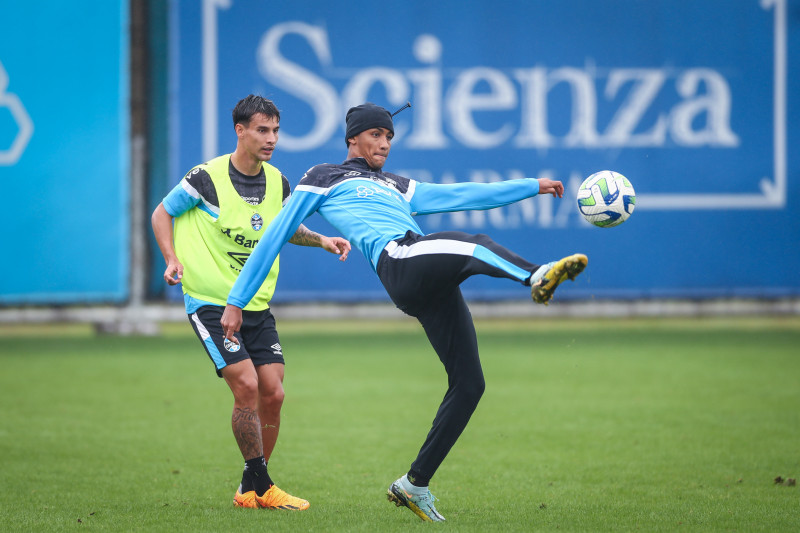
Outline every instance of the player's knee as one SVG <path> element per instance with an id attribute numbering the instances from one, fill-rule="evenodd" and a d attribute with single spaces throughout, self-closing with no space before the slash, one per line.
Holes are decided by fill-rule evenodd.
<path id="1" fill-rule="evenodd" d="M 486 387 L 484 378 L 480 376 L 480 379 L 475 380 L 473 385 L 472 394 L 475 399 L 476 403 L 479 401 L 485 391 L 485 387 Z"/>
<path id="2" fill-rule="evenodd" d="M 260 397 L 261 406 L 269 410 L 276 411 L 280 410 L 284 401 L 285 395 L 284 389 L 282 387 L 278 387 L 265 391 L 263 391 Z"/>
<path id="3" fill-rule="evenodd" d="M 231 390 L 233 394 L 235 403 L 239 405 L 253 406 L 257 404 L 259 393 L 258 382 L 254 377 L 242 376 L 235 380 L 230 382 L 229 382 Z"/>
<path id="4" fill-rule="evenodd" d="M 477 406 L 485 390 L 485 379 L 481 376 L 461 382 L 458 387 L 458 391 L 463 403 Z"/>
<path id="5" fill-rule="evenodd" d="M 478 233 L 480 234 L 474 234 L 473 236 L 473 240 L 476 244 L 480 244 L 485 246 L 486 244 L 493 243 L 492 239 L 486 234 Z"/>

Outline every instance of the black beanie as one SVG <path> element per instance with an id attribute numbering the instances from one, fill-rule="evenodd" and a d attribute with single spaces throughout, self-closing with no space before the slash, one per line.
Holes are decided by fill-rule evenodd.
<path id="1" fill-rule="evenodd" d="M 355 136 L 366 130 L 379 127 L 384 128 L 394 133 L 391 114 L 384 108 L 368 102 L 349 109 L 346 116 L 346 135 L 345 140 Z"/>

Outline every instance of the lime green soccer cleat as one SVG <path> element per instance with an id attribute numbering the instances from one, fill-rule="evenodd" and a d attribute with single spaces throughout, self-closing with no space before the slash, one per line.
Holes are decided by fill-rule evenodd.
<path id="1" fill-rule="evenodd" d="M 574 254 L 569 256 L 542 266 L 531 277 L 531 296 L 534 302 L 547 305 L 552 298 L 555 291 L 559 284 L 567 279 L 574 280 L 576 276 L 582 272 L 588 263 L 588 259 L 586 255 L 580 254 Z"/>

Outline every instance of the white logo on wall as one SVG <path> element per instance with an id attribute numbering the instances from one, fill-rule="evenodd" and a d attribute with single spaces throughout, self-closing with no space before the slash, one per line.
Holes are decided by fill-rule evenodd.
<path id="1" fill-rule="evenodd" d="M 729 84 L 723 73 L 711 68 L 688 68 L 671 71 L 662 66 L 650 68 L 609 68 L 603 84 L 596 83 L 598 69 L 594 66 L 553 68 L 521 65 L 510 70 L 483 65 L 447 70 L 440 64 L 444 46 L 437 36 L 428 34 L 416 36 L 411 53 L 421 64 L 419 68 L 365 67 L 348 74 L 345 86 L 339 91 L 323 73 L 310 70 L 284 54 L 280 45 L 288 36 L 298 36 L 305 40 L 315 53 L 320 64 L 330 71 L 335 65 L 327 29 L 299 21 L 275 24 L 265 32 L 257 50 L 257 67 L 267 82 L 286 91 L 304 102 L 314 113 L 313 125 L 300 135 L 282 131 L 281 149 L 292 151 L 313 150 L 321 147 L 337 133 L 343 110 L 365 100 L 370 89 L 377 84 L 383 85 L 392 103 L 413 100 L 411 126 L 396 124 L 396 134 L 407 148 L 435 150 L 458 144 L 483 151 L 505 145 L 515 149 L 661 147 L 671 142 L 678 146 L 698 147 L 702 146 L 737 147 L 740 141 L 730 124 L 731 93 Z M 551 131 L 549 116 L 553 111 L 550 96 L 555 87 L 567 87 L 574 98 L 568 131 L 562 135 Z M 475 116 L 480 111 L 516 111 L 514 118 L 491 130 L 478 125 Z M 613 110 L 613 119 L 600 131 L 598 116 L 627 87 L 631 87 L 630 96 Z M 659 110 L 658 96 L 669 93 L 676 101 L 670 109 Z M 658 111 L 658 119 L 650 126 L 645 126 L 645 116 L 652 111 Z M 713 118 L 701 127 L 693 126 L 698 116 L 707 115 Z M 477 94 L 482 83 L 491 88 L 487 94 Z"/>
<path id="2" fill-rule="evenodd" d="M 0 146 L 0 165 L 14 165 L 21 157 L 33 133 L 33 123 L 19 98 L 14 94 L 6 92 L 9 82 L 9 77 L 0 61 L 0 108 L 8 109 L 14 121 L 17 132 L 9 147 Z"/>
<path id="3" fill-rule="evenodd" d="M 453 81 L 446 90 L 441 60 L 443 44 L 435 35 L 418 35 L 411 52 L 422 65 L 418 68 L 366 67 L 351 74 L 340 93 L 328 79 L 284 56 L 279 45 L 285 36 L 294 35 L 304 38 L 326 70 L 335 67 L 327 28 L 298 21 L 276 24 L 266 31 L 257 49 L 257 65 L 265 80 L 305 101 L 315 114 L 314 126 L 301 136 L 283 132 L 282 149 L 290 151 L 312 150 L 321 147 L 336 133 L 341 110 L 364 101 L 371 86 L 382 83 L 392 103 L 414 100 L 411 126 L 395 125 L 396 133 L 406 147 L 422 150 L 442 150 L 454 142 L 480 151 L 504 145 L 517 149 L 662 147 L 666 146 L 736 148 L 741 140 L 731 127 L 732 94 L 724 73 L 705 67 L 679 69 L 622 67 L 608 69 L 604 86 L 595 83 L 595 68 L 521 66 L 508 71 L 481 65 L 452 71 Z M 673 194 L 640 194 L 641 209 L 782 209 L 786 202 L 786 0 L 764 0 L 760 7 L 774 10 L 774 116 L 773 177 L 759 176 L 759 193 L 699 194 L 688 192 Z M 569 130 L 560 136 L 550 131 L 548 93 L 557 85 L 569 87 L 573 100 Z M 518 110 L 516 118 L 491 131 L 480 128 L 473 115 L 480 110 Z M 632 86 L 629 97 L 613 111 L 612 119 L 603 130 L 599 130 L 598 112 L 626 86 Z M 658 110 L 658 96 L 666 92 L 677 100 L 669 109 Z M 658 117 L 654 124 L 641 131 L 645 116 L 655 110 Z M 476 87 L 483 82 L 491 87 L 490 93 L 476 95 Z M 705 115 L 711 118 L 702 126 L 695 126 L 696 118 Z"/>
<path id="4" fill-rule="evenodd" d="M 417 150 L 442 150 L 455 144 L 481 151 L 503 146 L 515 150 L 660 148 L 671 147 L 736 149 L 742 142 L 730 123 L 734 97 L 725 72 L 710 67 L 672 68 L 666 65 L 604 68 L 602 77 L 591 60 L 584 67 L 566 66 L 549 67 L 525 65 L 502 69 L 487 65 L 473 65 L 454 69 L 442 64 L 444 44 L 435 34 L 417 35 L 411 53 L 420 65 L 406 69 L 383 65 L 338 72 L 327 27 L 298 20 L 274 24 L 263 34 L 256 51 L 256 65 L 265 81 L 304 102 L 314 114 L 311 126 L 296 134 L 282 131 L 281 149 L 296 152 L 314 150 L 326 145 L 337 133 L 344 110 L 365 100 L 372 86 L 381 85 L 386 89 L 387 103 L 399 105 L 411 99 L 415 102 L 408 119 L 394 126 L 396 136 L 405 147 Z M 638 208 L 659 210 L 738 209 L 781 209 L 786 206 L 787 182 L 787 0 L 751 0 L 763 10 L 773 12 L 774 53 L 772 58 L 773 118 L 772 169 L 753 177 L 757 192 L 712 192 L 640 193 Z M 209 159 L 216 149 L 216 83 L 216 53 L 204 53 L 204 119 L 210 122 L 204 129 L 204 148 Z M 572 101 L 566 131 L 555 132 L 548 119 L 553 112 L 550 94 L 554 87 L 568 90 Z M 308 69 L 280 47 L 285 37 L 305 40 L 320 68 Z M 216 30 L 216 9 L 229 9 L 230 0 L 205 0 L 204 28 Z M 475 114 L 492 111 L 513 112 L 509 119 L 491 129 L 478 123 Z M 217 50 L 216 32 L 204 31 L 204 49 Z M 332 83 L 333 78 L 347 79 L 341 89 Z M 628 97 L 618 102 L 620 95 L 628 88 Z M 489 92 L 480 93 L 478 86 L 489 86 Z M 599 120 L 601 113 L 611 117 L 609 121 Z M 672 103 L 662 109 L 664 96 Z"/>

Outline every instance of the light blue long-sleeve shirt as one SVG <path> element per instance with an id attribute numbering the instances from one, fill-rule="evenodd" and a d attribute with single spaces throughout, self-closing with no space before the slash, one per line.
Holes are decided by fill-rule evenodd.
<path id="1" fill-rule="evenodd" d="M 486 210 L 510 204 L 539 194 L 538 180 L 529 178 L 491 183 L 475 183 L 435 184 L 420 182 L 386 172 L 372 170 L 363 158 L 353 158 L 340 165 L 323 164 L 313 167 L 304 175 L 285 206 L 270 224 L 244 266 L 228 297 L 227 303 L 242 308 L 248 303 L 269 272 L 272 264 L 283 246 L 294 234 L 301 223 L 314 212 L 318 212 L 365 256 L 374 270 L 382 251 L 389 242 L 410 232 L 423 233 L 414 219 L 413 215 L 472 210 Z"/>

